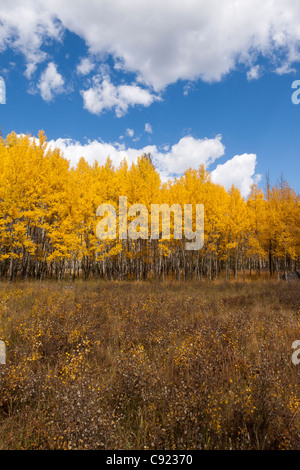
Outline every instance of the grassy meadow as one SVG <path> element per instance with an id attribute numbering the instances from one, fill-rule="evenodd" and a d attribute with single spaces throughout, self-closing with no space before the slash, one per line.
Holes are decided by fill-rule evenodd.
<path id="1" fill-rule="evenodd" d="M 300 367 L 292 363 L 292 343 L 300 337 L 300 295 L 299 282 L 254 280 L 243 282 L 157 282 L 79 281 L 73 282 L 20 282 L 0 284 L 0 339 L 6 342 L 7 364 L 0 366 L 0 449 L 292 449 L 300 449 L 300 424 L 299 401 Z"/>

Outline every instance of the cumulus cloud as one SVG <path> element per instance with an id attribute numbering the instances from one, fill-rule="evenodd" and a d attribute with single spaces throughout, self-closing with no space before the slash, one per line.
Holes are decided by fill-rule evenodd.
<path id="1" fill-rule="evenodd" d="M 278 75 L 282 75 L 286 74 L 295 73 L 296 71 L 296 69 L 295 68 L 291 66 L 291 64 L 287 62 L 288 63 L 285 63 L 279 67 L 276 68 L 276 72 Z"/>
<path id="2" fill-rule="evenodd" d="M 126 132 L 129 137 L 133 137 L 134 135 L 134 130 L 129 128 L 128 129 L 127 127 Z"/>
<path id="3" fill-rule="evenodd" d="M 77 73 L 80 75 L 88 75 L 95 67 L 95 65 L 90 58 L 86 57 L 88 58 L 82 58 L 76 69 Z"/>
<path id="4" fill-rule="evenodd" d="M 38 1 L 30 0 L 25 2 L 22 0 L 14 0 L 14 2 L 8 2 L 4 0 L 0 0 L 0 51 L 4 51 L 8 46 L 25 55 L 26 63 L 26 67 L 25 74 L 29 79 L 36 70 L 36 65 L 47 59 L 48 54 L 42 50 L 44 44 L 50 40 L 60 41 L 62 37 L 64 27 L 57 19 L 56 15 L 52 14 L 47 7 L 45 8 L 42 1 Z"/>
<path id="5" fill-rule="evenodd" d="M 213 162 L 224 154 L 225 148 L 221 141 L 221 136 L 217 136 L 213 139 L 196 139 L 191 136 L 185 136 L 172 146 L 168 152 L 156 152 L 153 156 L 153 160 L 156 165 L 162 174 L 170 176 L 179 176 L 183 174 L 188 167 L 197 168 L 203 163 L 208 168 Z"/>
<path id="6" fill-rule="evenodd" d="M 6 88 L 4 79 L 0 76 L 0 104 L 6 104 Z"/>
<path id="7" fill-rule="evenodd" d="M 129 164 L 136 162 L 138 157 L 145 153 L 151 153 L 152 160 L 159 172 L 161 176 L 162 181 L 181 175 L 189 168 L 198 168 L 203 163 L 207 169 L 219 158 L 224 155 L 225 148 L 221 141 L 221 136 L 217 136 L 213 139 L 196 139 L 190 136 L 185 136 L 176 144 L 171 147 L 167 146 L 160 148 L 155 145 L 149 145 L 138 149 L 129 147 L 127 148 L 124 143 L 117 143 L 112 144 L 97 140 L 90 141 L 85 144 L 69 139 L 59 139 L 49 141 L 49 147 L 53 148 L 57 147 L 61 149 L 64 155 L 70 162 L 74 167 L 83 156 L 90 165 L 96 161 L 100 164 L 105 164 L 108 155 L 117 167 L 125 157 Z M 255 168 L 257 163 L 255 154 L 245 154 L 241 155 L 237 155 L 223 164 L 218 165 L 211 173 L 212 181 L 223 186 L 228 190 L 233 184 L 240 189 L 242 195 L 246 197 L 250 192 L 251 184 L 259 182 L 261 175 L 255 174 Z"/>
<path id="8" fill-rule="evenodd" d="M 255 169 L 257 162 L 257 158 L 255 154 L 248 154 L 246 153 L 241 155 L 237 155 L 223 164 L 219 164 L 211 174 L 213 182 L 220 184 L 228 190 L 233 185 L 239 188 L 242 195 L 246 197 L 249 195 L 251 186 L 255 183 L 259 182 L 262 176 L 258 174 L 255 175 Z"/>
<path id="9" fill-rule="evenodd" d="M 60 40 L 64 27 L 80 36 L 86 43 L 91 53 L 103 58 L 107 54 L 111 54 L 119 68 L 136 73 L 140 80 L 152 85 L 158 90 L 178 80 L 193 80 L 199 78 L 206 81 L 216 81 L 235 68 L 238 63 L 243 63 L 251 67 L 259 55 L 272 60 L 279 74 L 292 69 L 291 65 L 300 60 L 299 44 L 300 40 L 300 3 L 294 0 L 242 0 L 209 0 L 166 0 L 162 2 L 158 0 L 129 0 L 125 2 L 121 0 L 89 2 L 81 0 L 16 0 L 12 2 L 0 0 L 0 48 L 5 49 L 8 45 L 20 51 L 25 55 L 28 66 L 27 71 L 29 76 L 35 69 L 35 64 L 45 59 L 47 55 L 42 46 L 51 39 Z"/>
<path id="10" fill-rule="evenodd" d="M 156 145 L 149 145 L 139 149 L 130 148 L 126 148 L 125 144 L 116 143 L 112 144 L 97 140 L 90 141 L 86 144 L 80 144 L 79 142 L 69 139 L 59 139 L 49 141 L 49 145 L 53 148 L 56 146 L 62 150 L 67 159 L 69 159 L 72 165 L 76 165 L 79 160 L 82 156 L 91 164 L 97 161 L 101 164 L 105 163 L 108 154 L 113 161 L 117 166 L 125 156 L 129 163 L 136 161 L 138 156 L 150 152 L 154 163 L 160 172 L 166 176 L 178 176 L 184 173 L 187 168 L 192 167 L 196 168 L 203 164 L 207 166 L 211 165 L 215 160 L 224 154 L 225 148 L 221 141 L 221 136 L 217 136 L 213 139 L 196 139 L 190 136 L 185 136 L 176 144 L 171 147 L 158 148 Z M 131 129 L 126 130 L 131 132 Z"/>
<path id="11" fill-rule="evenodd" d="M 187 82 L 189 83 L 185 84 L 183 91 L 183 95 L 185 96 L 189 96 L 188 95 L 193 88 L 193 82 Z"/>
<path id="12" fill-rule="evenodd" d="M 148 133 L 152 134 L 153 133 L 152 128 L 152 126 L 148 123 L 146 123 L 145 126 L 145 132 Z"/>
<path id="13" fill-rule="evenodd" d="M 38 88 L 40 91 L 42 97 L 45 101 L 49 102 L 53 99 L 54 95 L 64 92 L 63 84 L 64 86 L 64 80 L 61 74 L 57 70 L 57 66 L 52 62 L 50 62 L 47 67 L 42 73 L 38 84 Z"/>
<path id="14" fill-rule="evenodd" d="M 257 65 L 252 67 L 251 68 L 247 73 L 247 78 L 250 82 L 250 80 L 255 80 L 259 78 L 260 74 L 260 67 L 261 66 Z"/>
<path id="15" fill-rule="evenodd" d="M 151 93 L 147 90 L 135 84 L 129 85 L 124 85 L 126 84 L 116 86 L 111 82 L 108 76 L 95 75 L 93 78 L 93 84 L 89 89 L 81 91 L 85 109 L 94 114 L 100 115 L 104 110 L 111 109 L 115 109 L 115 113 L 117 117 L 122 117 L 127 111 L 129 107 L 140 105 L 147 107 L 154 101 L 161 99 L 156 95 Z"/>
<path id="16" fill-rule="evenodd" d="M 137 161 L 137 158 L 143 154 L 141 153 L 154 153 L 156 150 L 156 146 L 148 146 L 141 149 L 126 148 L 124 144 L 114 143 L 108 143 L 98 140 L 89 141 L 87 144 L 81 144 L 80 142 L 69 139 L 64 139 L 60 138 L 56 140 L 50 140 L 48 144 L 51 148 L 59 147 L 72 166 L 76 166 L 81 157 L 84 157 L 89 164 L 93 164 L 96 160 L 100 164 L 105 164 L 108 155 L 117 167 L 126 156 L 126 160 L 130 164 Z"/>

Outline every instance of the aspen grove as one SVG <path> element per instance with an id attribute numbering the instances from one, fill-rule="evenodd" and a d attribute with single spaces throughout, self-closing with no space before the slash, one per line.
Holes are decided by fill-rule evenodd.
<path id="1" fill-rule="evenodd" d="M 109 156 L 104 166 L 96 162 L 90 166 L 82 156 L 74 169 L 59 149 L 50 149 L 45 135 L 41 130 L 38 139 L 13 133 L 0 141 L 0 279 L 19 279 L 74 278 L 133 279 L 140 280 L 145 279 L 212 280 L 223 277 L 227 279 L 254 274 L 260 276 L 267 272 L 274 277 L 286 276 L 300 267 L 300 197 L 283 178 L 274 187 L 268 183 L 265 191 L 253 184 L 249 198 L 244 199 L 234 185 L 228 192 L 221 186 L 212 182 L 209 172 L 202 166 L 198 169 L 188 169 L 182 177 L 162 183 L 149 155 L 143 155 L 129 166 L 125 159 L 115 168 Z M 96 214 L 98 205 L 105 203 L 111 204 L 118 210 L 119 196 L 127 196 L 128 204 L 144 204 L 150 210 L 151 204 L 194 204 L 204 204 L 204 247 L 196 251 L 185 250 L 185 239 L 175 240 L 171 233 L 170 240 L 133 239 L 98 240 L 95 230 L 99 219 Z"/>

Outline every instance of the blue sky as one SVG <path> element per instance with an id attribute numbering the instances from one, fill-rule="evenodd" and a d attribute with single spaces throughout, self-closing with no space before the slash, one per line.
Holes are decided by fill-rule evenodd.
<path id="1" fill-rule="evenodd" d="M 253 0 L 236 1 L 167 0 L 163 3 L 145 0 L 120 0 L 89 2 L 78 0 L 15 1 L 11 7 L 5 0 L 0 0 L 0 73 L 6 84 L 6 104 L 0 105 L 0 126 L 4 135 L 12 131 L 37 135 L 40 129 L 44 130 L 52 146 L 59 146 L 74 166 L 82 155 L 91 163 L 96 159 L 102 163 L 109 153 L 116 166 L 125 155 L 130 163 L 145 151 L 150 151 L 163 179 L 181 175 L 189 166 L 196 167 L 203 163 L 212 174 L 213 180 L 227 187 L 235 183 L 246 197 L 253 181 L 264 187 L 266 172 L 270 174 L 271 182 L 276 183 L 282 173 L 296 191 L 300 191 L 299 176 L 300 105 L 292 104 L 292 82 L 300 78 L 300 35 L 299 31 L 300 7 L 293 0 L 260 2 Z"/>

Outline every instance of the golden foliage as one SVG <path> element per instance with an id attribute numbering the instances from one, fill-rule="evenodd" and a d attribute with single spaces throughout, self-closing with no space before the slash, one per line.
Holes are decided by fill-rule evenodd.
<path id="1" fill-rule="evenodd" d="M 242 198 L 238 189 L 234 187 L 229 191 L 211 182 L 209 173 L 201 166 L 198 170 L 189 168 L 181 178 L 161 184 L 159 175 L 148 157 L 143 156 L 129 167 L 125 160 L 115 169 L 109 157 L 103 167 L 96 163 L 91 167 L 82 157 L 75 169 L 71 167 L 58 149 L 48 150 L 45 133 L 40 132 L 39 139 L 11 134 L 0 141 L 0 277 L 12 279 L 19 277 L 28 278 L 64 277 L 89 276 L 121 279 L 133 277 L 137 279 L 170 276 L 186 279 L 218 278 L 224 270 L 228 279 L 232 270 L 236 278 L 238 272 L 269 270 L 271 274 L 295 270 L 300 254 L 300 210 L 299 197 L 283 179 L 279 185 L 267 189 L 266 194 L 254 185 L 247 201 Z M 127 196 L 129 206 L 135 203 L 144 204 L 150 210 L 151 204 L 205 204 L 205 246 L 198 252 L 186 252 L 183 245 L 185 240 L 171 240 L 113 240 L 101 241 L 96 237 L 97 207 L 103 203 L 110 203 L 118 210 L 119 196 Z"/>

